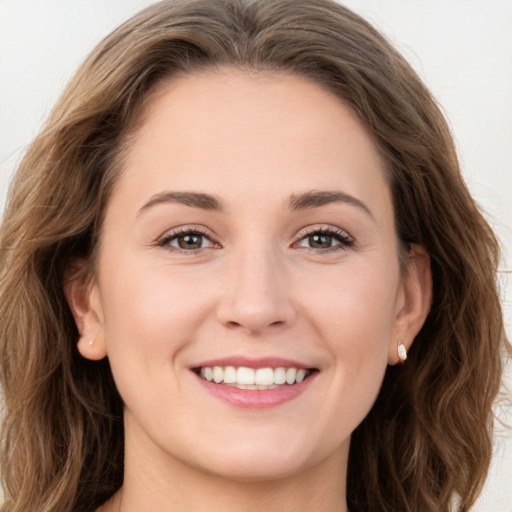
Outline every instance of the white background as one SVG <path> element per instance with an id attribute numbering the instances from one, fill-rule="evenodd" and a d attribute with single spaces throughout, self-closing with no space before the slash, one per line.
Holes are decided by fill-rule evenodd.
<path id="1" fill-rule="evenodd" d="M 512 0 L 345 0 L 345 4 L 361 14 L 378 27 L 398 46 L 435 94 L 448 118 L 456 138 L 464 174 L 475 197 L 487 213 L 487 217 L 502 241 L 505 253 L 500 278 L 503 288 L 503 300 L 509 337 L 512 333 L 512 144 Z M 96 43 L 122 21 L 143 7 L 151 4 L 153 0 L 0 0 L 0 210 L 3 204 L 8 181 L 26 146 L 34 136 L 73 72 Z M 496 455 L 487 486 L 475 512 L 512 512 L 512 435 L 501 430 L 496 436 Z"/>

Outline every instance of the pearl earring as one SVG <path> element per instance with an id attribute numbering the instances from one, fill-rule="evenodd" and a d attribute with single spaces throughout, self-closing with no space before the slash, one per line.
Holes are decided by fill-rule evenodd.
<path id="1" fill-rule="evenodd" d="M 406 361 L 407 357 L 407 351 L 405 346 L 404 345 L 402 340 L 399 340 L 397 350 L 400 363 L 402 363 L 402 364 Z"/>

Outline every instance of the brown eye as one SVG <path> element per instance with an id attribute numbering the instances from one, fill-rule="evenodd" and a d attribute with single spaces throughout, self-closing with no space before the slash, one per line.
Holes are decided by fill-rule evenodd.
<path id="1" fill-rule="evenodd" d="M 319 249 L 324 249 L 332 247 L 333 243 L 333 236 L 326 234 L 319 233 L 315 233 L 307 237 L 309 243 L 309 247 Z"/>
<path id="2" fill-rule="evenodd" d="M 211 247 L 214 245 L 208 236 L 199 232 L 191 231 L 187 231 L 169 235 L 158 244 L 163 247 L 167 247 L 173 250 L 196 251 L 204 248 Z"/>
<path id="3" fill-rule="evenodd" d="M 198 249 L 202 247 L 203 243 L 203 236 L 198 234 L 184 234 L 176 237 L 177 246 L 182 249 Z"/>
<path id="4" fill-rule="evenodd" d="M 300 247 L 321 252 L 324 252 L 347 249 L 354 245 L 354 240 L 344 231 L 337 229 L 321 229 L 305 234 L 295 245 L 296 247 Z"/>

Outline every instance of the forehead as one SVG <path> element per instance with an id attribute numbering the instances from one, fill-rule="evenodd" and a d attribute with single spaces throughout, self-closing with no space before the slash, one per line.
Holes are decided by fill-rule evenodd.
<path id="1" fill-rule="evenodd" d="M 382 188 L 384 181 L 383 166 L 374 143 L 353 111 L 338 98 L 311 80 L 281 72 L 251 72 L 227 68 L 181 76 L 161 84 L 151 97 L 138 128 L 130 141 L 124 163 L 123 180 L 130 179 L 138 191 L 150 193 L 149 186 L 184 190 L 208 188 L 211 193 L 228 193 L 232 190 L 256 194 L 261 187 L 268 190 L 273 183 L 276 189 L 289 195 L 301 189 L 351 188 L 354 194 L 363 183 L 368 188 Z"/>

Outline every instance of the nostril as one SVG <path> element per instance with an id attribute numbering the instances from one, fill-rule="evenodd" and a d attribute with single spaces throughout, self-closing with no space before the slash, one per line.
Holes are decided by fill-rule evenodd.
<path id="1" fill-rule="evenodd" d="M 244 328 L 244 324 L 239 322 L 233 321 L 229 321 L 225 323 L 225 324 L 228 329 L 239 329 Z M 268 328 L 279 328 L 285 325 L 286 322 L 279 320 L 280 321 L 275 321 L 268 324 Z M 249 330 L 260 331 L 261 327 L 254 327 Z"/>
<path id="2" fill-rule="evenodd" d="M 219 320 L 224 326 L 230 330 L 241 329 L 248 332 L 254 333 L 261 332 L 267 329 L 274 331 L 292 323 L 295 316 L 295 311 L 291 304 L 286 299 L 278 300 L 274 297 L 252 297 L 247 294 L 243 295 L 241 292 L 234 298 L 227 298 L 221 301 L 217 309 L 217 315 Z"/>

